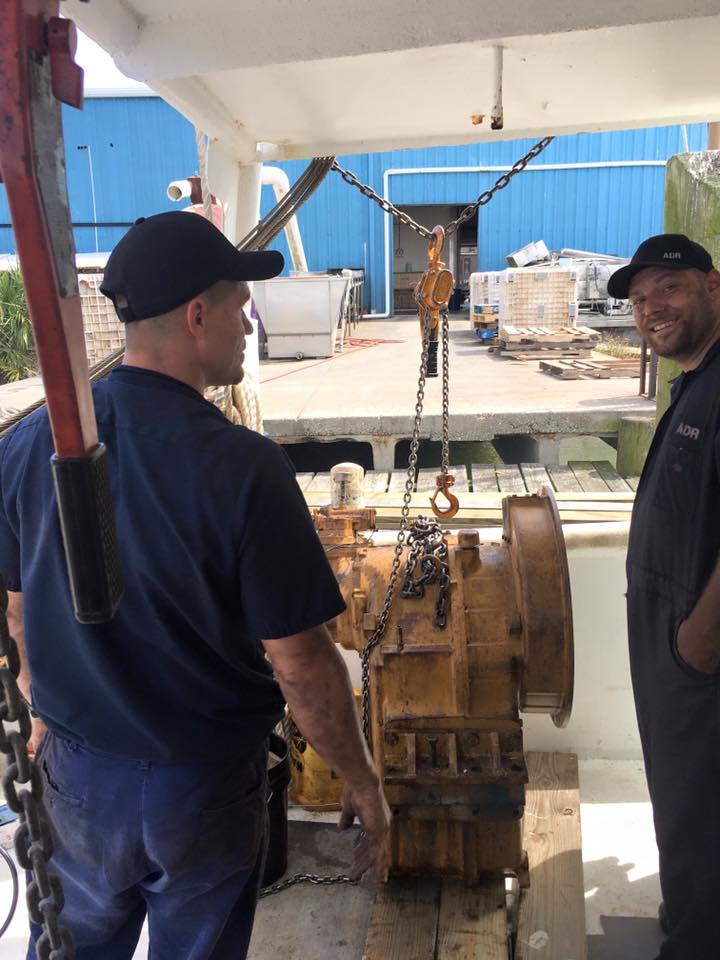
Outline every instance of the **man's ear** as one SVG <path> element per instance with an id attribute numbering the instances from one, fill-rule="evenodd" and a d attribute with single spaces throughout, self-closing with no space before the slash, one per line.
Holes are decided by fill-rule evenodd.
<path id="1" fill-rule="evenodd" d="M 190 336 L 199 341 L 203 341 L 206 337 L 207 330 L 206 315 L 207 304 L 201 297 L 197 297 L 189 301 L 185 306 L 185 313 L 184 317 L 186 329 Z"/>
<path id="2" fill-rule="evenodd" d="M 720 299 L 720 272 L 713 267 L 707 274 L 706 287 L 711 298 L 717 301 Z"/>

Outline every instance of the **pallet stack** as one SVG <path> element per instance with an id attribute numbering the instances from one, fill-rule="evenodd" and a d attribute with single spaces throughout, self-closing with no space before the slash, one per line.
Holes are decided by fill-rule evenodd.
<path id="1" fill-rule="evenodd" d="M 587 357 L 601 338 L 598 332 L 586 327 L 578 326 L 565 326 L 552 328 L 544 326 L 518 326 L 507 324 L 502 326 L 499 332 L 497 346 L 493 349 L 500 355 L 522 360 L 544 360 L 560 357 Z"/>
<path id="2" fill-rule="evenodd" d="M 539 326 L 552 329 L 568 327 L 576 322 L 578 309 L 577 300 L 577 276 L 574 270 L 557 268 L 529 269 L 509 269 L 500 274 L 500 281 L 497 285 L 500 330 L 508 324 L 516 327 Z"/>
<path id="3" fill-rule="evenodd" d="M 124 345 L 125 338 L 123 325 L 118 318 L 112 303 L 100 292 L 100 285 L 103 277 L 103 273 L 80 273 L 78 277 L 81 306 L 87 355 L 89 365 L 93 365 Z"/>

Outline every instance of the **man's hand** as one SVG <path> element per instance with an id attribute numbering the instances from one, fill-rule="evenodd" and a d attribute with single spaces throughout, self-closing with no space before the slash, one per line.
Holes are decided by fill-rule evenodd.
<path id="1" fill-rule="evenodd" d="M 377 784 L 358 790 L 346 785 L 342 796 L 339 826 L 341 830 L 350 828 L 357 816 L 363 831 L 355 848 L 350 876 L 352 880 L 359 880 L 370 867 L 374 867 L 373 872 L 374 879 L 379 882 L 384 878 L 386 863 L 386 843 L 391 817 L 389 808 L 378 779 Z"/>
<path id="2" fill-rule="evenodd" d="M 34 717 L 31 722 L 32 728 L 31 737 L 28 744 L 28 752 L 32 757 L 36 754 L 40 746 L 42 740 L 47 731 L 47 727 L 42 719 L 38 717 Z"/>
<path id="3" fill-rule="evenodd" d="M 677 633 L 677 649 L 681 658 L 696 671 L 710 675 L 720 672 L 720 637 L 716 631 L 705 630 L 694 623 L 692 613 L 689 618 L 681 623 Z"/>

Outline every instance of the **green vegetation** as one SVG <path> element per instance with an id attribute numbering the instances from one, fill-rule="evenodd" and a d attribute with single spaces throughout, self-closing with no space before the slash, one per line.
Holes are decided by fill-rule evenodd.
<path id="1" fill-rule="evenodd" d="M 640 347 L 632 344 L 622 339 L 609 337 L 592 348 L 598 352 L 603 353 L 615 358 L 626 359 L 640 358 Z"/>
<path id="2" fill-rule="evenodd" d="M 0 382 L 5 383 L 17 381 L 34 375 L 39 371 L 25 296 L 22 276 L 19 269 L 0 271 Z"/>

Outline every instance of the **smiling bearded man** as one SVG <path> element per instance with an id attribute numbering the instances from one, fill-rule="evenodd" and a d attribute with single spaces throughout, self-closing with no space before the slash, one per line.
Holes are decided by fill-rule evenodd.
<path id="1" fill-rule="evenodd" d="M 629 264 L 612 274 L 607 288 L 612 297 L 630 299 L 637 329 L 658 355 L 675 360 L 683 372 L 672 384 L 671 405 L 658 424 L 635 497 L 627 558 L 629 650 L 634 694 L 660 858 L 660 879 L 663 897 L 659 917 L 666 936 L 658 960 L 692 960 L 717 956 L 716 913 L 720 895 L 720 534 L 720 277 L 706 249 L 682 235 L 655 235 L 641 244 Z"/>

